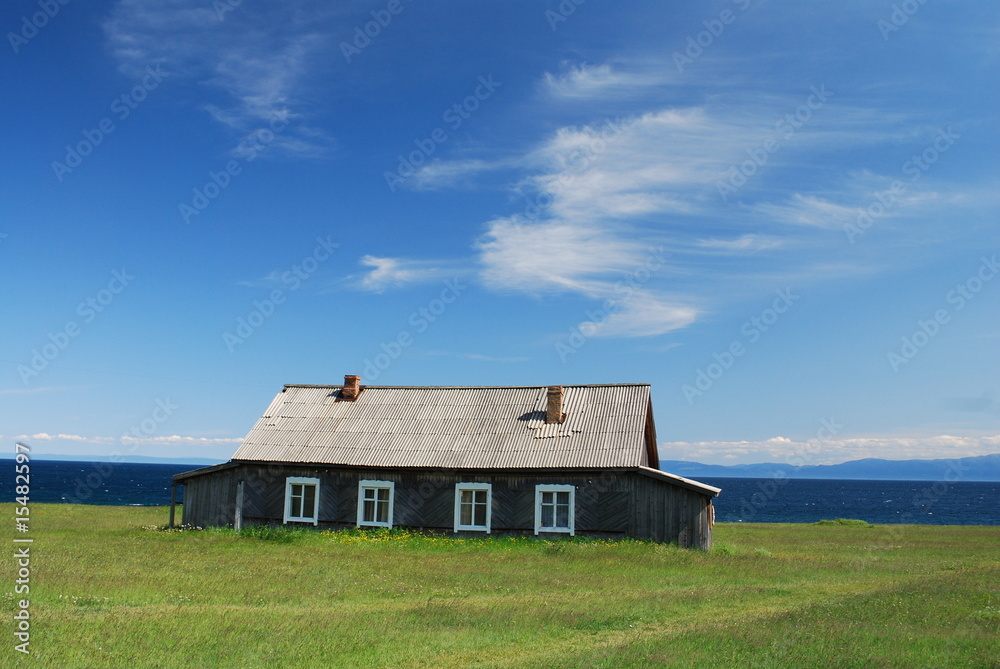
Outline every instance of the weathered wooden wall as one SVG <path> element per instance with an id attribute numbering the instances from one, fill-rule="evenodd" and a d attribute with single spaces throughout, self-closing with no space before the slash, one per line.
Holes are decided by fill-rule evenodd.
<path id="1" fill-rule="evenodd" d="M 213 472 L 197 477 L 184 480 L 184 498 L 181 523 L 205 527 L 231 525 L 235 514 L 235 504 L 236 488 L 239 478 L 238 469 L 233 468 Z"/>
<path id="2" fill-rule="evenodd" d="M 691 547 L 710 548 L 709 496 L 630 470 L 529 472 L 374 470 L 348 469 L 318 466 L 242 464 L 182 480 L 186 488 L 182 522 L 202 526 L 232 525 L 235 513 L 237 483 L 244 480 L 243 524 L 282 523 L 286 476 L 313 477 L 320 479 L 319 526 L 324 527 L 343 527 L 356 525 L 358 480 L 367 479 L 395 482 L 393 524 L 452 532 L 454 520 L 454 487 L 457 482 L 484 482 L 493 484 L 492 533 L 534 533 L 535 485 L 540 484 L 571 484 L 576 486 L 576 533 L 597 536 L 646 538 Z"/>

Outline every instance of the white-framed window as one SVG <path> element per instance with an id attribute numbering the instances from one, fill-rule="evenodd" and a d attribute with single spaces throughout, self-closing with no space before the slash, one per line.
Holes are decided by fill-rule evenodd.
<path id="1" fill-rule="evenodd" d="M 539 484 L 535 489 L 535 534 L 542 532 L 560 532 L 575 535 L 575 485 L 565 485 Z"/>
<path id="2" fill-rule="evenodd" d="M 286 477 L 285 509 L 283 522 L 311 522 L 314 526 L 318 524 L 319 489 L 321 481 L 317 478 L 299 477 Z"/>
<path id="3" fill-rule="evenodd" d="M 364 480 L 359 482 L 358 499 L 357 526 L 375 526 L 392 528 L 393 521 L 394 482 L 388 481 Z"/>
<path id="4" fill-rule="evenodd" d="M 488 483 L 457 483 L 455 491 L 455 504 L 454 531 L 483 531 L 490 533 L 491 527 L 492 486 Z"/>

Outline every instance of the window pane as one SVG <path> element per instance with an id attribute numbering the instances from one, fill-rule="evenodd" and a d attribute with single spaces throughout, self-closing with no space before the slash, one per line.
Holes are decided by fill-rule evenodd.
<path id="1" fill-rule="evenodd" d="M 553 527 L 553 508 L 551 505 L 547 505 L 543 504 L 541 508 L 541 527 Z"/>
<path id="2" fill-rule="evenodd" d="M 486 513 L 487 507 L 485 503 L 475 504 L 475 525 L 483 527 L 487 526 L 486 525 Z"/>
<path id="3" fill-rule="evenodd" d="M 467 490 L 461 490 L 460 493 L 461 497 L 460 498 L 462 504 L 467 504 L 472 503 L 474 498 L 472 493 L 475 491 Z"/>
<path id="4" fill-rule="evenodd" d="M 569 508 L 568 504 L 564 505 L 561 504 L 556 507 L 556 527 L 569 527 Z"/>
<path id="5" fill-rule="evenodd" d="M 480 504 L 486 504 L 487 498 L 487 490 L 476 490 L 471 492 L 475 493 L 474 494 L 475 503 Z"/>
<path id="6" fill-rule="evenodd" d="M 377 488 L 378 501 L 387 503 L 389 499 L 389 492 L 390 492 L 388 488 Z"/>
<path id="7" fill-rule="evenodd" d="M 463 503 L 460 507 L 460 525 L 472 525 L 472 505 Z"/>
<path id="8" fill-rule="evenodd" d="M 364 488 L 364 498 L 367 502 L 367 500 L 374 500 L 377 489 L 373 488 Z"/>
<path id="9" fill-rule="evenodd" d="M 373 522 L 375 519 L 375 502 L 369 499 L 364 500 L 363 513 L 363 522 Z"/>
<path id="10" fill-rule="evenodd" d="M 553 504 L 553 492 L 542 492 L 541 496 L 541 500 L 542 504 Z"/>
<path id="11" fill-rule="evenodd" d="M 303 493 L 302 510 L 300 516 L 313 518 L 314 514 L 316 495 L 316 485 L 309 485 L 307 486 L 303 486 Z"/>
<path id="12" fill-rule="evenodd" d="M 565 505 L 569 505 L 569 492 L 557 492 L 556 495 L 556 503 Z"/>
<path id="13" fill-rule="evenodd" d="M 386 489 L 380 489 L 380 498 L 377 504 L 378 515 L 377 516 L 377 521 L 381 523 L 388 523 L 388 503 L 387 499 L 381 499 L 381 492 L 388 492 Z"/>

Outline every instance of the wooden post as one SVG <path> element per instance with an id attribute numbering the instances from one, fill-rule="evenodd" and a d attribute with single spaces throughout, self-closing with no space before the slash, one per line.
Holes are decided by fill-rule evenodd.
<path id="1" fill-rule="evenodd" d="M 174 527 L 175 517 L 176 495 L 176 484 L 172 484 L 171 487 L 170 512 L 169 516 L 168 529 L 172 529 Z"/>
<path id="2" fill-rule="evenodd" d="M 242 527 L 242 514 L 244 486 L 244 481 L 240 480 L 237 486 L 234 523 L 234 530 L 239 531 Z"/>

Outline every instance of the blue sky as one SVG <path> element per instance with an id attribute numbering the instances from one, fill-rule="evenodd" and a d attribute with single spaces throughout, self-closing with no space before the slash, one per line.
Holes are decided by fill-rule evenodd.
<path id="1" fill-rule="evenodd" d="M 994 2 L 634 2 L 284 2 L 181 0 L 86 3 L 8 2 L 3 9 L 5 166 L 0 187 L 0 257 L 4 270 L 3 439 L 24 439 L 40 453 L 228 458 L 283 383 L 340 383 L 349 372 L 385 385 L 529 385 L 651 382 L 661 457 L 725 464 L 767 461 L 821 464 L 866 457 L 945 458 L 1000 452 L 1000 301 L 996 114 L 1000 8 Z"/>

